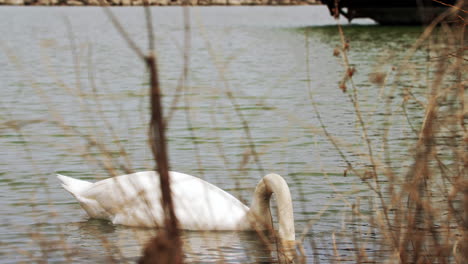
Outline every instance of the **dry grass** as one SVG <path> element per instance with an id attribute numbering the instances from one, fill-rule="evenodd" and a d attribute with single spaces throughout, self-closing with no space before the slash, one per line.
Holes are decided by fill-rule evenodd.
<path id="1" fill-rule="evenodd" d="M 464 247 L 467 243 L 468 203 L 467 175 L 468 157 L 468 136 L 466 126 L 467 109 L 465 105 L 466 91 L 465 22 L 462 18 L 456 25 L 439 24 L 443 16 L 428 26 L 394 71 L 394 75 L 397 80 L 406 74 L 411 74 L 412 65 L 411 59 L 416 50 L 427 49 L 427 87 L 420 97 L 411 88 L 387 87 L 386 75 L 381 72 L 371 73 L 371 81 L 387 90 L 386 98 L 387 120 L 392 117 L 392 105 L 398 100 L 402 101 L 403 108 L 409 104 L 419 105 L 419 115 L 405 116 L 417 139 L 411 150 L 412 164 L 407 170 L 396 170 L 390 156 L 388 136 L 391 125 L 384 133 L 382 146 L 377 146 L 368 135 L 367 127 L 359 107 L 359 89 L 353 82 L 354 69 L 350 64 L 348 53 L 352 52 L 342 27 L 338 25 L 342 46 L 333 53 L 342 57 L 345 75 L 339 86 L 354 107 L 357 125 L 361 130 L 363 139 L 367 146 L 368 168 L 364 170 L 357 169 L 351 162 L 347 162 L 350 171 L 361 179 L 376 194 L 377 204 L 374 215 L 368 216 L 361 214 L 358 204 L 353 204 L 353 222 L 357 218 L 372 225 L 380 235 L 379 244 L 385 254 L 368 255 L 359 237 L 353 236 L 356 263 L 380 262 L 385 260 L 390 263 L 462 263 L 468 261 L 467 252 Z M 383 148 L 385 161 L 379 162 L 375 153 L 376 148 Z M 339 144 L 334 143 L 335 149 L 346 159 Z M 319 114 L 312 99 L 315 113 Z M 323 131 L 328 134 L 322 122 Z"/>
<path id="2" fill-rule="evenodd" d="M 389 73 L 383 72 L 379 69 L 370 74 L 370 80 L 385 93 L 385 122 L 391 123 L 393 106 L 398 105 L 404 110 L 408 124 L 417 139 L 409 151 L 412 158 L 410 168 L 403 169 L 392 163 L 391 146 L 388 137 L 392 127 L 387 125 L 380 145 L 372 141 L 364 115 L 360 106 L 359 89 L 353 81 L 354 75 L 359 73 L 359 68 L 354 68 L 348 55 L 353 52 L 351 38 L 348 42 L 344 28 L 338 25 L 341 44 L 333 54 L 343 61 L 343 78 L 337 81 L 337 91 L 347 98 L 353 109 L 355 117 L 354 124 L 362 136 L 366 153 L 360 155 L 365 157 L 367 166 L 356 165 L 349 157 L 349 153 L 355 153 L 344 140 L 334 137 L 327 129 L 327 120 L 322 119 L 311 85 L 310 75 L 307 82 L 311 109 L 320 120 L 320 128 L 309 129 L 312 133 L 327 137 L 347 166 L 344 176 L 353 177 L 365 184 L 375 195 L 375 200 L 369 202 L 372 214 L 363 213 L 360 198 L 351 203 L 345 196 L 339 198 L 350 207 L 348 226 L 330 235 L 333 247 L 329 248 L 330 262 L 383 263 L 466 263 L 468 259 L 468 149 L 466 90 L 465 21 L 460 21 L 459 25 L 450 26 L 436 22 L 428 26 L 397 67 Z M 184 67 L 179 83 L 177 95 L 171 103 L 171 109 L 164 115 L 159 84 L 151 16 L 149 9 L 145 9 L 148 32 L 148 53 L 143 52 L 132 40 L 109 10 L 104 8 L 125 40 L 148 69 L 151 105 L 149 143 L 162 181 L 166 218 L 166 230 L 155 235 L 144 251 L 138 263 L 181 263 L 184 257 L 182 250 L 191 246 L 182 244 L 171 202 L 167 172 L 169 168 L 166 145 L 165 129 L 178 105 L 184 102 L 187 126 L 191 134 L 199 168 L 203 173 L 203 167 L 191 118 L 190 102 L 184 95 L 189 86 L 190 28 L 188 8 L 185 12 Z M 95 113 L 117 144 L 116 149 L 111 149 L 98 139 L 99 131 L 83 132 L 67 123 L 57 110 L 53 109 L 49 96 L 37 85 L 32 82 L 43 102 L 50 104 L 53 123 L 65 132 L 79 137 L 83 142 L 82 149 L 83 159 L 104 169 L 111 176 L 133 171 L 128 152 L 121 143 L 118 136 L 99 108 L 95 111 L 84 101 L 78 101 L 85 112 Z M 250 127 L 229 85 L 222 65 L 217 65 L 224 93 L 241 124 L 247 144 L 242 160 L 238 167 L 241 172 L 252 162 L 263 175 L 261 155 L 265 150 L 257 147 L 254 142 Z M 47 262 L 51 250 L 62 250 L 65 260 L 72 263 L 76 257 L 87 253 L 67 242 L 65 233 L 60 230 L 61 238 L 56 241 L 49 240 L 39 228 L 31 233 L 31 237 L 42 249 L 40 257 L 28 252 L 21 252 L 37 262 Z M 296 251 L 296 263 L 319 263 L 319 249 L 328 245 L 322 239 L 307 235 L 313 233 L 314 218 L 304 229 Z M 414 91 L 410 88 L 398 86 L 398 80 L 417 73 L 412 64 L 411 59 L 415 52 L 424 48 L 427 53 L 426 91 Z M 123 262 L 123 253 L 102 235 L 101 240 L 107 263 Z M 12 121 L 3 122 L 0 129 L 12 129 L 21 136 L 23 127 L 43 120 Z M 283 261 L 281 249 L 272 247 L 269 237 L 262 235 L 259 239 L 272 254 L 279 263 Z M 347 237 L 352 241 L 352 255 L 343 257 L 337 240 Z M 63 86 L 81 98 L 85 97 L 77 79 L 76 88 Z M 230 163 L 221 144 L 217 144 L 217 150 L 227 166 Z M 73 53 L 76 75 L 80 75 L 79 54 Z M 91 62 L 89 64 L 89 79 L 96 91 Z M 314 259 L 307 258 L 306 245 L 314 252 Z M 370 229 L 364 230 L 357 227 L 357 223 L 367 223 Z M 214 50 L 207 40 L 207 48 L 216 62 Z M 408 114 L 407 105 L 417 105 L 416 111 Z M 69 35 L 72 51 L 76 50 L 73 34 Z M 302 121 L 278 111 L 298 124 Z M 308 35 L 305 31 L 305 43 L 308 52 Z M 95 149 L 100 155 L 90 155 Z M 369 234 L 375 234 L 374 238 L 368 239 Z M 12 56 L 11 62 L 18 61 Z M 95 102 L 99 101 L 95 92 Z M 31 154 L 29 160 L 35 162 Z M 219 262 L 224 262 L 221 254 Z M 390 74 L 394 81 L 389 82 Z M 21 71 L 19 62 L 16 67 Z"/>

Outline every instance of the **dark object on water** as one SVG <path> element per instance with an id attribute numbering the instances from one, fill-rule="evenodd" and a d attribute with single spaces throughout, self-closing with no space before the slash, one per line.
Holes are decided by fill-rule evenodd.
<path id="1" fill-rule="evenodd" d="M 455 7 L 454 8 L 466 10 L 467 0 L 393 0 L 381 1 L 369 0 L 322 0 L 323 3 L 327 5 L 330 11 L 331 15 L 336 16 L 343 15 L 350 21 L 355 18 L 370 18 L 383 25 L 416 25 L 427 24 L 452 7 L 459 4 L 459 8 Z M 465 17 L 466 13 L 459 10 L 458 15 Z M 458 20 L 455 13 L 449 20 Z"/>

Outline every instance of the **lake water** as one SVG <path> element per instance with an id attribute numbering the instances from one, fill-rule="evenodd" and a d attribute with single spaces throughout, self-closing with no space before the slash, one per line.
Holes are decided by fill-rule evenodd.
<path id="1" fill-rule="evenodd" d="M 345 259 L 353 256 L 349 237 L 338 235 L 350 227 L 350 204 L 360 197 L 364 212 L 369 209 L 368 198 L 374 196 L 359 179 L 351 174 L 344 176 L 346 164 L 322 131 L 309 97 L 309 85 L 327 129 L 341 144 L 348 159 L 364 168 L 369 161 L 359 153 L 367 153 L 349 96 L 338 88 L 344 74 L 343 61 L 332 53 L 341 43 L 336 23 L 324 6 L 296 6 L 288 7 L 191 7 L 191 43 L 188 81 L 169 122 L 168 138 L 172 170 L 199 176 L 228 191 L 249 204 L 254 187 L 263 174 L 255 162 L 244 162 L 249 145 L 243 125 L 226 94 L 230 89 L 249 127 L 264 171 L 282 174 L 290 185 L 294 203 L 297 237 L 304 235 L 305 254 L 310 262 L 315 256 L 327 263 L 334 257 L 332 233 L 336 231 L 339 256 Z M 16 7 L 0 6 L 0 147 L 0 264 L 43 259 L 52 262 L 94 263 L 106 261 L 131 262 L 141 255 L 141 247 L 150 237 L 153 231 L 116 226 L 104 221 L 88 220 L 83 210 L 61 186 L 55 176 L 56 172 L 83 179 L 96 180 L 110 176 L 102 165 L 108 161 L 117 174 L 124 174 L 123 166 L 135 171 L 151 169 L 153 165 L 146 137 L 148 115 L 147 76 L 144 65 L 125 43 L 101 8 L 95 7 Z M 381 147 L 386 118 L 385 101 L 389 92 L 399 97 L 400 91 L 392 91 L 393 78 L 385 88 L 368 80 L 371 73 L 384 72 L 391 76 L 393 68 L 423 30 L 418 27 L 381 27 L 368 20 L 360 20 L 353 24 L 341 21 L 350 45 L 349 61 L 356 69 L 354 82 L 359 91 L 359 103 L 378 157 L 382 159 Z M 188 262 L 270 262 L 272 255 L 254 234 L 228 232 L 185 232 L 183 236 Z M 182 7 L 152 7 L 161 82 L 165 96 L 166 111 L 180 92 L 177 88 L 183 71 L 184 28 Z M 396 98 L 389 137 L 393 161 L 400 166 L 408 164 L 406 152 L 414 137 L 399 106 L 403 100 Z M 143 8 L 129 7 L 111 8 L 136 44 L 146 51 L 147 39 Z M 104 155 L 101 149 L 89 145 L 88 137 L 96 139 L 111 154 Z M 418 60 L 424 61 L 424 54 L 416 54 L 412 60 L 418 72 Z M 368 231 L 367 225 L 359 222 L 357 229 Z M 317 242 L 317 251 L 312 250 L 310 241 Z M 406 77 L 416 86 L 424 84 Z M 312 223 L 313 233 L 305 230 Z M 14 124 L 20 124 L 22 129 L 14 129 Z"/>

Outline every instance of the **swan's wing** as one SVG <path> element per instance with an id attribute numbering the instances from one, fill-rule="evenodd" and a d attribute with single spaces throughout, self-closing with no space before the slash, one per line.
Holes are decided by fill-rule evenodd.
<path id="1" fill-rule="evenodd" d="M 114 177 L 94 183 L 83 195 L 89 199 L 97 202 L 107 214 L 107 219 L 111 220 L 114 224 L 120 224 L 129 226 L 152 227 L 161 225 L 163 222 L 163 213 L 161 205 L 161 199 L 159 183 L 159 179 L 154 172 L 148 171 Z"/>
<path id="2" fill-rule="evenodd" d="M 246 220 L 247 207 L 237 199 L 223 190 L 207 182 L 195 177 L 189 175 L 178 173 L 172 173 L 172 188 L 175 205 L 176 213 L 182 228 L 192 230 L 242 230 L 249 229 L 250 226 Z"/>
<path id="3" fill-rule="evenodd" d="M 181 229 L 196 230 L 240 230 L 249 229 L 250 225 L 246 222 L 246 215 L 248 208 L 233 196 L 219 188 L 203 180 L 183 173 L 171 172 L 171 186 L 175 210 Z M 161 206 L 161 196 L 159 178 L 154 172 L 140 172 L 107 179 L 95 183 L 83 194 L 86 198 L 99 204 L 113 223 L 131 226 L 144 226 L 148 227 L 161 226 L 164 218 L 163 210 Z"/>

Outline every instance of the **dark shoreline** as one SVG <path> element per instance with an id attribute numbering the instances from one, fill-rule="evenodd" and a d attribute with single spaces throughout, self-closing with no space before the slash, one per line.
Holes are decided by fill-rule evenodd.
<path id="1" fill-rule="evenodd" d="M 299 5 L 321 5 L 321 2 L 316 0 L 147 0 L 149 6 L 180 6 L 184 5 L 195 6 L 264 6 Z M 140 6 L 144 5 L 144 0 L 0 0 L 0 6 L 4 5 L 17 6 L 102 6 Z"/>

